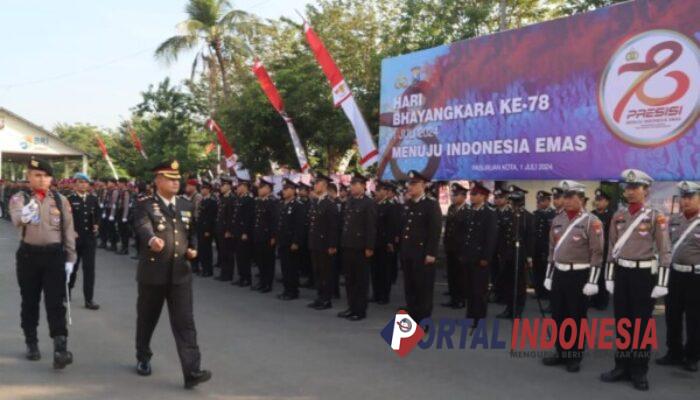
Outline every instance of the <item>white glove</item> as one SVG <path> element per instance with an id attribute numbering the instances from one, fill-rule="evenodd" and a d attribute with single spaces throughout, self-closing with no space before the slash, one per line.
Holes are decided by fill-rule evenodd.
<path id="1" fill-rule="evenodd" d="M 38 211 L 38 205 L 33 197 L 29 203 L 25 205 L 22 209 L 21 219 L 22 223 L 26 224 L 30 222 L 36 215 Z"/>
<path id="2" fill-rule="evenodd" d="M 127 222 L 127 218 L 123 218 L 122 221 L 122 223 L 126 223 Z"/>
<path id="3" fill-rule="evenodd" d="M 546 278 L 544 281 L 543 286 L 549 291 L 551 291 L 552 285 L 552 279 L 550 278 Z"/>
<path id="4" fill-rule="evenodd" d="M 114 216 L 110 216 L 109 219 L 110 222 L 113 222 L 115 220 Z"/>
<path id="5" fill-rule="evenodd" d="M 598 294 L 599 290 L 598 285 L 596 284 L 590 283 L 586 283 L 583 288 L 583 294 L 587 296 L 592 296 Z"/>
<path id="6" fill-rule="evenodd" d="M 73 271 L 74 263 L 72 262 L 65 262 L 65 270 L 67 278 L 68 280 Z"/>
<path id="7" fill-rule="evenodd" d="M 666 287 L 658 286 L 658 285 L 653 288 L 651 295 L 651 298 L 656 299 L 666 296 L 668 293 L 668 288 Z"/>
<path id="8" fill-rule="evenodd" d="M 614 294 L 614 281 L 610 280 L 606 280 L 605 284 L 606 288 L 606 289 L 610 294 Z"/>

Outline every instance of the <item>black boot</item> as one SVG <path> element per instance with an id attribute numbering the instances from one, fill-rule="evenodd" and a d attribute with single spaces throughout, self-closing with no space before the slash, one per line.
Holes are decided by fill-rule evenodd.
<path id="1" fill-rule="evenodd" d="M 41 355 L 39 350 L 38 345 L 35 341 L 34 343 L 28 343 L 27 346 L 26 358 L 31 361 L 37 361 L 41 359 Z"/>
<path id="2" fill-rule="evenodd" d="M 54 369 L 64 369 L 65 367 L 73 362 L 73 356 L 71 352 L 67 350 L 67 336 L 56 336 L 54 339 L 54 363 L 53 365 Z"/>
<path id="3" fill-rule="evenodd" d="M 199 384 L 206 382 L 211 379 L 212 375 L 211 371 L 205 370 L 196 371 L 191 373 L 187 376 L 185 378 L 184 386 L 186 389 L 190 389 Z"/>
<path id="4" fill-rule="evenodd" d="M 677 357 L 670 353 L 668 353 L 662 357 L 655 360 L 657 365 L 666 366 L 673 366 L 682 365 L 683 361 L 682 357 Z"/>

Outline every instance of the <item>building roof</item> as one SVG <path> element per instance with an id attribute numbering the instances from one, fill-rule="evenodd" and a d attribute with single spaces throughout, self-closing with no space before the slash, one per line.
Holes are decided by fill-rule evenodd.
<path id="1" fill-rule="evenodd" d="M 48 137 L 50 141 L 44 146 L 33 146 L 30 148 L 25 144 L 14 143 L 16 139 L 21 139 L 23 132 L 17 131 L 13 129 L 9 129 L 14 138 L 8 138 L 6 132 L 8 129 L 6 120 L 0 127 L 0 150 L 4 153 L 29 154 L 37 154 L 52 157 L 69 156 L 73 157 L 86 155 L 84 152 L 72 146 L 61 139 L 58 135 L 3 107 L 0 107 L 0 117 L 5 116 L 16 121 L 20 124 L 25 126 L 29 130 Z M 23 148 L 22 146 L 27 146 L 27 148 Z"/>

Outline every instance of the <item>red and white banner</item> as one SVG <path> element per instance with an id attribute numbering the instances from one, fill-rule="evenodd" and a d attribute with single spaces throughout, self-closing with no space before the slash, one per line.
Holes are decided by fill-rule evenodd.
<path id="1" fill-rule="evenodd" d="M 302 173 L 309 169 L 309 164 L 305 152 L 291 119 L 287 115 L 284 109 L 284 103 L 276 87 L 270 77 L 263 64 L 258 60 L 256 60 L 253 66 L 252 71 L 257 77 L 261 87 L 273 106 L 282 117 L 287 125 L 301 170 Z"/>
<path id="2" fill-rule="evenodd" d="M 235 167 L 237 158 L 234 153 L 233 149 L 226 138 L 221 128 L 214 120 L 210 118 L 206 122 L 205 124 L 208 129 L 216 134 L 219 143 L 224 153 L 226 163 L 226 167 L 230 169 Z"/>
<path id="3" fill-rule="evenodd" d="M 134 146 L 139 152 L 143 158 L 147 160 L 148 158 L 143 148 L 142 144 L 135 131 L 133 128 L 129 128 L 130 133 Z"/>
<path id="4" fill-rule="evenodd" d="M 118 175 L 114 166 L 108 154 L 106 146 L 102 139 L 98 136 L 96 136 L 97 141 L 102 153 L 104 158 L 108 164 L 113 174 L 115 179 L 118 179 Z"/>
<path id="5" fill-rule="evenodd" d="M 346 83 L 342 74 L 323 43 L 307 22 L 304 22 L 304 31 L 310 47 L 328 80 L 332 90 L 333 100 L 336 107 L 341 107 L 350 121 L 354 129 L 359 150 L 361 157 L 360 162 L 363 167 L 367 167 L 377 162 L 377 150 L 366 122 L 354 98 L 350 89 Z"/>

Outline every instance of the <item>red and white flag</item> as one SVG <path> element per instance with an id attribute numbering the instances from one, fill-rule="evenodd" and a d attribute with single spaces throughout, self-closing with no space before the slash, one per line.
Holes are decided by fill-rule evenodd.
<path id="1" fill-rule="evenodd" d="M 288 117 L 284 109 L 284 104 L 279 93 L 264 66 L 259 60 L 256 60 L 253 66 L 252 71 L 257 77 L 261 87 L 273 106 L 284 120 L 287 125 L 301 170 L 302 173 L 309 169 L 309 164 L 303 146 L 302 146 L 297 133 L 293 125 L 291 118 Z"/>
<path id="2" fill-rule="evenodd" d="M 214 120 L 210 118 L 206 122 L 205 124 L 208 129 L 216 134 L 219 143 L 224 153 L 226 163 L 226 167 L 230 169 L 235 167 L 237 158 L 234 153 L 233 149 L 226 138 L 221 128 Z"/>
<path id="3" fill-rule="evenodd" d="M 129 129 L 130 133 L 134 146 L 139 152 L 143 158 L 147 160 L 148 158 L 144 150 L 141 142 L 136 133 L 134 129 L 130 127 Z"/>
<path id="4" fill-rule="evenodd" d="M 321 40 L 313 30 L 306 20 L 304 23 L 304 31 L 310 47 L 328 80 L 332 90 L 334 105 L 342 108 L 354 128 L 357 142 L 361 157 L 360 163 L 363 167 L 367 167 L 377 162 L 377 157 L 378 153 L 367 124 L 341 72 Z"/>
<path id="5" fill-rule="evenodd" d="M 114 166 L 108 154 L 106 146 L 102 139 L 98 136 L 96 136 L 97 141 L 100 148 L 102 152 L 104 158 L 108 164 L 113 174 L 115 179 L 118 179 L 118 175 Z"/>

